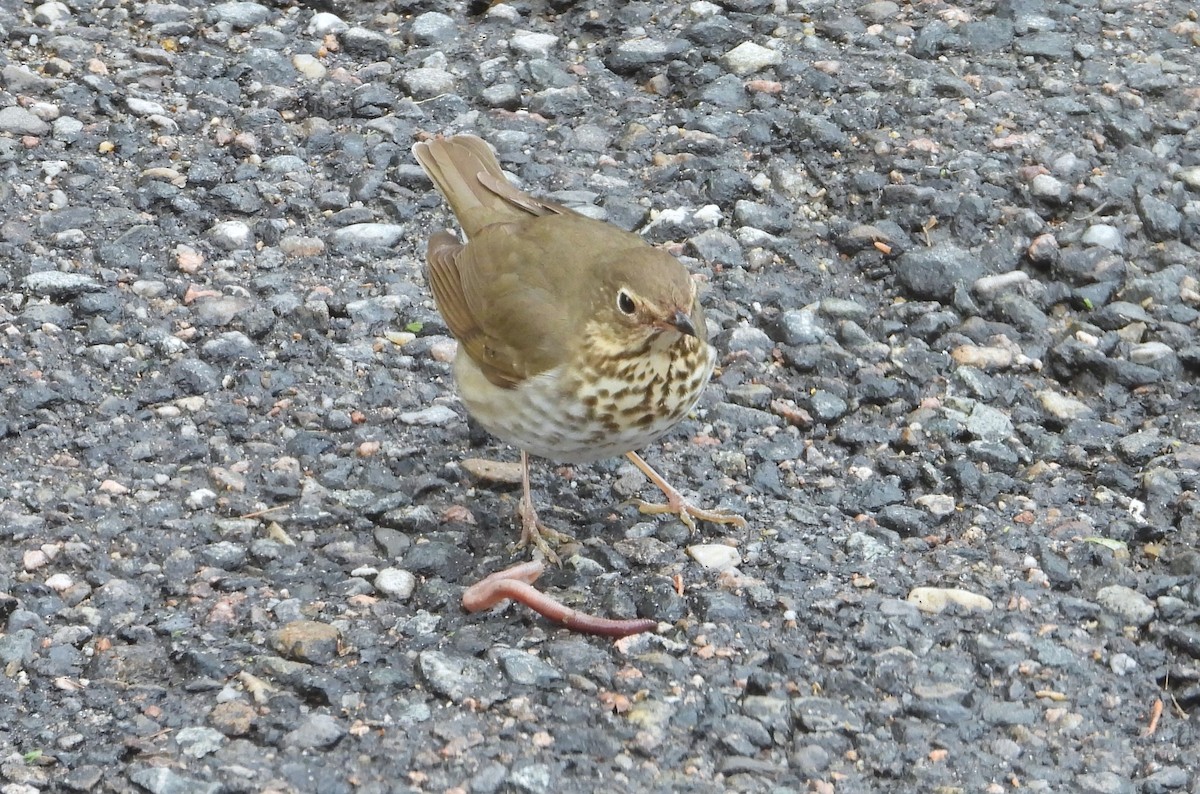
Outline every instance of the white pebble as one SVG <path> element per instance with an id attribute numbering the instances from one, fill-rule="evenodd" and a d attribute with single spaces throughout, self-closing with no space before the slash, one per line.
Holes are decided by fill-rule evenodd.
<path id="1" fill-rule="evenodd" d="M 994 607 L 993 602 L 985 596 L 962 589 L 954 588 L 918 587 L 911 590 L 906 600 L 913 604 L 921 611 L 934 614 L 942 612 L 951 605 L 957 605 L 969 611 L 980 612 L 990 612 Z"/>
<path id="2" fill-rule="evenodd" d="M 56 573 L 46 579 L 45 585 L 52 590 L 59 593 L 64 592 L 74 586 L 74 580 L 68 575 L 64 573 Z"/>
<path id="3" fill-rule="evenodd" d="M 378 572 L 374 581 L 375 588 L 383 594 L 399 600 L 406 600 L 413 594 L 416 584 L 415 576 L 409 571 L 396 568 L 386 568 Z"/>
<path id="4" fill-rule="evenodd" d="M 782 56 L 776 51 L 748 41 L 740 44 L 723 56 L 722 60 L 730 71 L 739 76 L 745 76 L 767 67 L 775 65 L 781 62 Z"/>
<path id="5" fill-rule="evenodd" d="M 186 499 L 187 506 L 193 509 L 202 509 L 214 504 L 217 498 L 217 494 L 210 489 L 204 488 L 200 488 L 191 492 Z"/>
<path id="6" fill-rule="evenodd" d="M 723 544 L 698 544 L 687 547 L 687 553 L 704 568 L 712 570 L 723 570 L 737 566 L 742 560 L 741 555 L 736 548 Z"/>
<path id="7" fill-rule="evenodd" d="M 310 35 L 318 35 L 323 36 L 329 34 L 336 34 L 341 33 L 349 29 L 350 25 L 334 14 L 325 12 L 320 12 L 313 16 L 308 25 L 307 30 Z"/>

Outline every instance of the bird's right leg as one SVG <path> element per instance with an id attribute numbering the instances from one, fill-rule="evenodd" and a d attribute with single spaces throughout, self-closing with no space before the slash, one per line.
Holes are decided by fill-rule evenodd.
<path id="1" fill-rule="evenodd" d="M 571 536 L 547 526 L 539 520 L 531 496 L 529 455 L 523 449 L 521 453 L 523 494 L 518 506 L 518 512 L 522 525 L 522 534 L 517 548 L 532 546 L 535 550 L 535 559 L 540 555 L 556 565 L 561 565 L 558 554 L 551 548 L 550 543 L 559 544 L 573 541 Z"/>

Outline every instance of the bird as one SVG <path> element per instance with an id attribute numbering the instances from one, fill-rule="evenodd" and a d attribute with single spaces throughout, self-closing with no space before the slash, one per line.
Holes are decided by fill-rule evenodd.
<path id="1" fill-rule="evenodd" d="M 746 527 L 745 518 L 722 509 L 708 510 L 692 505 L 635 451 L 661 438 L 692 411 L 713 372 L 718 354 L 710 343 L 695 281 L 679 260 L 635 234 L 522 191 L 509 182 L 489 144 L 475 135 L 462 134 L 419 141 L 412 148 L 415 159 L 448 203 L 465 235 L 465 242 L 448 229 L 433 234 L 427 242 L 425 274 L 437 308 L 458 345 L 453 368 L 460 396 L 469 414 L 492 435 L 521 449 L 522 496 L 517 508 L 522 528 L 520 546 L 531 546 L 554 563 L 559 560 L 551 545 L 570 541 L 570 536 L 540 522 L 531 494 L 530 455 L 570 465 L 624 455 L 665 494 L 663 505 L 631 500 L 645 514 L 674 513 L 695 533 L 695 520 Z"/>

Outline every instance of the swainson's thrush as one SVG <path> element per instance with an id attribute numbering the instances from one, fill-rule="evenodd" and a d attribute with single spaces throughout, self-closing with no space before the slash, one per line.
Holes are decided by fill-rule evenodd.
<path id="1" fill-rule="evenodd" d="M 675 513 L 693 530 L 695 519 L 745 526 L 741 516 L 693 507 L 633 450 L 659 439 L 692 410 L 716 363 L 694 283 L 680 261 L 631 233 L 520 191 L 509 183 L 489 146 L 479 137 L 462 135 L 415 144 L 413 155 L 448 202 L 468 238 L 465 244 L 447 230 L 431 236 L 427 251 L 427 276 L 439 311 L 459 344 L 454 371 L 465 407 L 490 433 L 522 449 L 523 495 L 518 509 L 523 524 L 522 544 L 532 544 L 553 561 L 557 557 L 546 542 L 568 537 L 539 523 L 530 494 L 528 454 L 566 463 L 581 463 L 624 454 L 666 494 L 666 505 L 636 502 L 643 513 Z"/>

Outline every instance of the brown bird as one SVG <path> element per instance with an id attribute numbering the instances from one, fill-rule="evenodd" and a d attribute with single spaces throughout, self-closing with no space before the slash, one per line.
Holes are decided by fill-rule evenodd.
<path id="1" fill-rule="evenodd" d="M 562 542 L 570 538 L 538 521 L 530 492 L 528 454 L 564 463 L 582 463 L 624 454 L 666 494 L 666 505 L 635 502 L 643 513 L 674 513 L 694 531 L 694 519 L 746 526 L 739 515 L 693 507 L 633 450 L 659 439 L 690 412 L 710 377 L 717 355 L 708 338 L 695 284 L 679 261 L 631 233 L 522 192 L 509 183 L 489 146 L 479 137 L 462 135 L 415 144 L 413 155 L 447 201 L 467 236 L 465 245 L 449 230 L 432 235 L 427 248 L 427 275 L 438 309 L 459 345 L 454 367 L 460 394 L 470 414 L 489 432 L 521 449 L 523 495 L 518 508 L 523 528 L 521 545 L 531 544 L 552 560 L 558 560 L 546 539 Z"/>

